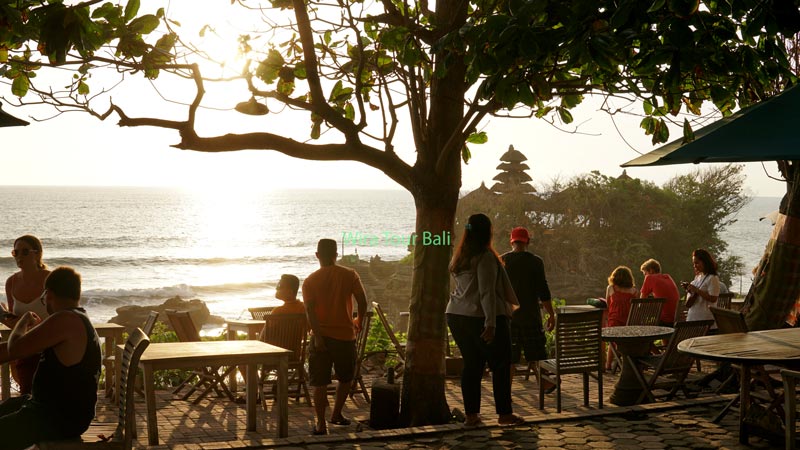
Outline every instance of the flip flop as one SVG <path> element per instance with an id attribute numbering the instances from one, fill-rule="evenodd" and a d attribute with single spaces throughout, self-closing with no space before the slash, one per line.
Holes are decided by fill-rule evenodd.
<path id="1" fill-rule="evenodd" d="M 314 428 L 312 425 L 312 435 L 326 435 L 328 434 L 327 430 L 317 430 L 315 426 Z"/>
<path id="2" fill-rule="evenodd" d="M 335 419 L 329 419 L 328 422 L 332 424 L 342 426 L 346 426 L 351 424 L 351 421 L 347 418 L 343 416 Z"/>
<path id="3" fill-rule="evenodd" d="M 478 420 L 473 422 L 469 422 L 465 421 L 463 425 L 463 428 L 468 429 L 470 429 L 484 426 L 485 425 L 483 421 L 482 420 Z"/>
<path id="4" fill-rule="evenodd" d="M 524 424 L 526 422 L 524 418 L 521 417 L 514 414 L 512 422 L 503 423 L 499 422 L 498 423 L 499 426 L 504 427 L 515 426 Z"/>

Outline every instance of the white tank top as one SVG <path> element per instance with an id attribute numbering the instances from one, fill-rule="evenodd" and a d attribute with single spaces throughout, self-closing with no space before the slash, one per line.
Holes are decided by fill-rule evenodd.
<path id="1" fill-rule="evenodd" d="M 30 311 L 34 312 L 42 319 L 49 317 L 47 310 L 41 299 L 41 294 L 29 303 L 23 303 L 16 299 L 12 292 L 12 298 L 14 301 L 13 309 L 12 313 L 18 317 L 21 317 L 25 312 Z M 42 293 L 44 293 L 43 289 Z"/>

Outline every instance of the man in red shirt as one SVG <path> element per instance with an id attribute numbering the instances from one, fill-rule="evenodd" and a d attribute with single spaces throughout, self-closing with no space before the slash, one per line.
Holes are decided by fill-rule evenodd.
<path id="1" fill-rule="evenodd" d="M 649 259 L 642 264 L 640 269 L 645 277 L 640 292 L 640 297 L 643 298 L 650 296 L 657 298 L 665 298 L 666 301 L 662 309 L 660 320 L 660 325 L 665 326 L 673 326 L 677 306 L 680 296 L 677 286 L 669 274 L 661 274 L 661 267 L 659 262 L 653 259 Z"/>
<path id="2" fill-rule="evenodd" d="M 342 415 L 342 408 L 349 393 L 357 362 L 355 341 L 357 333 L 361 330 L 367 307 L 365 291 L 358 275 L 354 270 L 336 265 L 337 251 L 336 241 L 329 239 L 321 239 L 318 243 L 316 255 L 320 265 L 319 269 L 307 277 L 302 286 L 303 296 L 312 333 L 312 338 L 309 355 L 309 380 L 314 389 L 314 405 L 316 417 L 316 425 L 312 434 L 328 434 L 325 413 L 328 405 L 327 388 L 331 381 L 331 367 L 335 370 L 338 380 L 335 401 L 329 422 L 336 425 L 347 425 L 351 422 Z M 353 320 L 353 298 L 357 304 L 357 317 Z"/>

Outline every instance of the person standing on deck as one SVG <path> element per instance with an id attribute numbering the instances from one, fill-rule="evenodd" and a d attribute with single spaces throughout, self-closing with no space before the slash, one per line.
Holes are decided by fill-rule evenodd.
<path id="1" fill-rule="evenodd" d="M 365 291 L 358 275 L 354 270 L 336 265 L 337 251 L 336 241 L 329 239 L 321 239 L 318 243 L 316 255 L 320 265 L 319 269 L 307 277 L 302 286 L 302 291 L 312 335 L 309 356 L 309 380 L 314 389 L 314 406 L 316 417 L 316 425 L 313 430 L 313 434 L 327 434 L 326 409 L 328 405 L 327 390 L 331 382 L 331 368 L 335 370 L 338 380 L 336 395 L 329 422 L 336 425 L 350 425 L 350 420 L 341 415 L 344 403 L 349 393 L 357 362 L 356 345 L 356 335 L 361 329 L 367 309 L 367 303 Z M 353 319 L 353 297 L 357 305 L 357 317 Z"/>

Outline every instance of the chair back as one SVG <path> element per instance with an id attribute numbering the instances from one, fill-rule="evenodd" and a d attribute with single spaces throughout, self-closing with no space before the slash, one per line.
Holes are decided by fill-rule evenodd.
<path id="1" fill-rule="evenodd" d="M 556 363 L 561 374 L 570 373 L 579 373 L 587 371 L 587 369 L 602 370 L 602 347 L 601 334 L 603 310 L 599 309 L 589 311 L 556 315 L 555 343 Z"/>
<path id="2" fill-rule="evenodd" d="M 720 334 L 741 333 L 745 333 L 749 331 L 745 318 L 743 313 L 729 309 L 726 309 L 712 306 L 709 309 L 713 315 Z"/>
<path id="3" fill-rule="evenodd" d="M 137 328 L 129 334 L 122 355 L 120 388 L 118 420 L 117 428 L 114 434 L 113 441 L 122 442 L 122 449 L 127 450 L 132 449 L 132 443 L 136 428 L 135 408 L 134 407 L 135 381 L 138 371 L 140 357 L 148 346 L 150 342 L 148 337 L 141 329 Z"/>
<path id="4" fill-rule="evenodd" d="M 704 320 L 702 321 L 689 321 L 679 322 L 674 325 L 675 330 L 666 348 L 661 361 L 659 373 L 665 373 L 678 372 L 682 370 L 689 370 L 692 366 L 695 359 L 694 357 L 678 351 L 677 347 L 679 343 L 685 340 L 706 335 L 711 326 L 714 324 L 714 320 Z"/>
<path id="5" fill-rule="evenodd" d="M 679 300 L 676 306 L 675 314 L 674 323 L 685 322 L 688 316 L 688 307 L 686 306 L 685 299 L 679 299 Z"/>
<path id="6" fill-rule="evenodd" d="M 304 350 L 307 339 L 307 328 L 308 330 L 307 318 L 305 314 L 283 314 L 271 315 L 265 316 L 265 324 L 260 336 L 260 340 L 269 344 L 289 350 L 293 352 L 295 362 L 304 360 Z"/>
<path id="7" fill-rule="evenodd" d="M 199 332 L 193 321 L 189 312 L 187 311 L 165 310 L 169 321 L 177 336 L 179 341 L 184 342 L 197 342 L 201 341 Z"/>
<path id="8" fill-rule="evenodd" d="M 274 306 L 270 306 L 266 307 L 260 307 L 248 308 L 253 320 L 264 320 L 266 316 L 270 315 L 275 308 Z"/>
<path id="9" fill-rule="evenodd" d="M 659 324 L 662 308 L 666 301 L 666 298 L 633 298 L 631 302 L 629 313 L 626 324 L 630 326 L 656 326 Z"/>
<path id="10" fill-rule="evenodd" d="M 731 309 L 731 305 L 734 294 L 730 292 L 726 292 L 728 293 L 723 293 L 719 294 L 717 301 L 715 305 L 718 308 Z"/>
<path id="11" fill-rule="evenodd" d="M 386 332 L 394 347 L 400 359 L 405 360 L 405 350 L 397 338 L 381 307 L 377 302 L 373 302 L 373 308 Z"/>
<path id="12" fill-rule="evenodd" d="M 159 311 L 150 311 L 150 312 L 141 330 L 148 336 L 150 336 L 159 316 Z"/>

